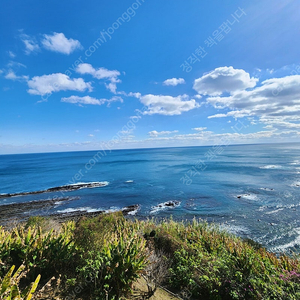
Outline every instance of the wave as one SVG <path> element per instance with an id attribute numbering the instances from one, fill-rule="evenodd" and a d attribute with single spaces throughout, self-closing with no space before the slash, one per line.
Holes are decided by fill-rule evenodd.
<path id="1" fill-rule="evenodd" d="M 57 210 L 57 213 L 64 214 L 68 214 L 72 213 L 77 212 L 91 213 L 96 212 L 111 213 L 121 211 L 129 215 L 135 215 L 138 211 L 140 208 L 140 206 L 138 205 L 131 205 L 122 208 L 114 206 L 110 207 L 109 209 L 99 208 L 83 207 L 71 208 L 67 208 L 63 210 Z"/>
<path id="2" fill-rule="evenodd" d="M 176 200 L 171 200 L 173 201 L 169 201 L 162 203 L 161 203 L 155 206 L 152 206 L 152 208 L 150 212 L 150 214 L 153 214 L 158 212 L 164 210 L 177 207 L 180 206 L 181 202 Z"/>
<path id="3" fill-rule="evenodd" d="M 104 211 L 100 209 L 96 209 L 89 207 L 80 207 L 78 208 L 68 208 L 63 210 L 59 210 L 56 212 L 61 213 L 65 213 L 80 212 L 78 211 L 83 212 L 93 212 Z"/>
<path id="4" fill-rule="evenodd" d="M 242 194 L 237 196 L 238 199 L 242 199 L 241 198 L 249 200 L 257 200 L 257 195 L 253 194 L 246 193 L 248 194 Z"/>
<path id="5" fill-rule="evenodd" d="M 220 229 L 224 230 L 236 235 L 244 235 L 249 234 L 249 229 L 244 226 L 234 225 L 228 224 L 224 224 L 224 223 L 220 225 Z"/>
<path id="6" fill-rule="evenodd" d="M 55 192 L 67 192 L 81 189 L 90 188 L 94 188 L 107 186 L 109 183 L 108 181 L 104 181 L 102 182 L 90 182 L 86 183 L 84 182 L 80 182 L 72 184 L 55 187 L 44 190 L 28 192 L 10 193 L 4 194 L 0 194 L 0 198 L 4 198 L 20 196 L 30 195 L 46 193 Z"/>
<path id="7" fill-rule="evenodd" d="M 258 168 L 262 169 L 282 169 L 283 167 L 279 165 L 266 165 Z"/>
<path id="8" fill-rule="evenodd" d="M 136 208 L 126 213 L 129 215 L 133 215 L 131 216 L 136 215 L 140 208 L 139 204 L 137 207 L 136 205 Z M 123 208 L 122 211 L 123 212 L 126 210 L 128 210 L 128 208 Z"/>
<path id="9" fill-rule="evenodd" d="M 294 231 L 297 235 L 295 239 L 292 241 L 283 245 L 279 245 L 279 246 L 272 247 L 271 251 L 276 252 L 284 252 L 288 250 L 289 249 L 293 248 L 297 246 L 300 246 L 300 228 L 295 228 Z"/>
<path id="10" fill-rule="evenodd" d="M 280 211 L 284 210 L 284 208 L 278 208 L 278 209 L 264 213 L 267 214 L 275 214 Z"/>
<path id="11" fill-rule="evenodd" d="M 127 181 L 124 182 L 126 183 L 133 183 L 135 181 L 131 180 L 127 180 Z"/>
<path id="12" fill-rule="evenodd" d="M 274 191 L 274 189 L 272 188 L 260 188 L 261 190 L 268 191 Z"/>

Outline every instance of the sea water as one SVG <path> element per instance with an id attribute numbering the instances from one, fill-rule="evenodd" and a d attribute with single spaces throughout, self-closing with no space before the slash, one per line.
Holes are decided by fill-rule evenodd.
<path id="1" fill-rule="evenodd" d="M 60 203 L 46 213 L 61 213 L 79 210 L 95 211 L 102 210 L 114 211 L 129 205 L 140 204 L 140 209 L 132 213 L 141 218 L 151 216 L 159 218 L 172 216 L 176 219 L 185 219 L 200 218 L 220 224 L 223 228 L 243 237 L 251 238 L 262 244 L 272 251 L 276 252 L 293 250 L 300 251 L 300 144 L 259 144 L 210 147 L 199 147 L 94 151 L 78 152 L 7 155 L 0 155 L 0 194 L 29 192 L 44 190 L 49 188 L 80 183 L 101 182 L 103 186 L 95 188 L 85 188 L 69 192 L 42 193 L 42 194 L 0 198 L 0 205 L 5 204 L 65 197 L 77 197 L 72 201 Z M 170 207 L 163 204 L 170 201 L 176 201 L 176 205 Z"/>

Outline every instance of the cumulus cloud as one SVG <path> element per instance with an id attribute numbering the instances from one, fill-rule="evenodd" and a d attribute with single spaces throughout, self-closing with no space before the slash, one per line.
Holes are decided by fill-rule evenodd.
<path id="1" fill-rule="evenodd" d="M 218 109 L 225 108 L 231 108 L 233 110 L 224 114 L 218 114 L 209 117 L 214 118 L 232 116 L 238 118 L 246 116 L 255 116 L 259 117 L 260 122 L 273 125 L 277 124 L 279 126 L 289 128 L 298 128 L 298 122 L 300 122 L 300 117 L 299 113 L 300 109 L 300 75 L 294 75 L 281 78 L 274 78 L 263 81 L 261 85 L 252 90 L 248 91 L 245 90 L 236 92 L 229 96 L 223 97 L 222 96 L 210 97 L 206 101 Z"/>
<path id="2" fill-rule="evenodd" d="M 64 91 L 68 90 L 77 91 L 83 91 L 87 90 L 91 91 L 92 87 L 90 82 L 85 82 L 82 78 L 78 78 L 72 79 L 68 76 L 64 74 L 60 73 L 54 73 L 54 74 L 38 76 L 33 77 L 32 79 L 28 81 L 28 86 L 29 88 L 28 93 L 35 95 L 43 95 L 50 94 L 54 92 Z"/>
<path id="3" fill-rule="evenodd" d="M 241 69 L 235 69 L 232 67 L 220 67 L 210 72 L 195 80 L 193 88 L 200 94 L 205 95 L 217 96 L 222 94 L 225 92 L 232 93 L 249 88 L 255 87 L 258 80 L 257 78 L 250 77 L 250 74 Z"/>
<path id="4" fill-rule="evenodd" d="M 148 107 L 148 110 L 145 111 L 144 114 L 153 115 L 151 114 L 172 115 L 180 115 L 181 113 L 189 111 L 196 108 L 201 106 L 193 99 L 189 100 L 189 97 L 186 95 L 180 95 L 176 97 L 161 95 L 155 95 L 149 94 L 140 97 L 140 102 Z"/>
<path id="5" fill-rule="evenodd" d="M 68 97 L 65 97 L 61 99 L 61 102 L 63 102 L 81 105 L 102 105 L 107 103 L 109 105 L 110 103 L 118 101 L 123 102 L 123 100 L 121 97 L 115 96 L 110 99 L 106 99 L 104 98 L 98 99 L 88 96 L 81 97 L 79 96 L 72 96 Z"/>
<path id="6" fill-rule="evenodd" d="M 173 79 L 168 79 L 163 82 L 163 85 L 170 86 L 176 86 L 180 84 L 184 84 L 185 82 L 186 81 L 182 78 L 171 78 Z"/>
<path id="7" fill-rule="evenodd" d="M 64 34 L 62 33 L 57 33 L 55 32 L 51 35 L 44 34 L 44 37 L 41 42 L 42 42 L 43 47 L 48 50 L 65 54 L 69 55 L 73 52 L 78 49 L 82 49 L 82 47 L 79 41 L 71 38 L 70 39 L 66 38 Z"/>
<path id="8" fill-rule="evenodd" d="M 147 133 L 152 137 L 155 137 L 165 135 L 169 135 L 175 133 L 179 132 L 177 131 L 179 130 L 169 131 L 163 131 L 159 132 L 154 130 L 155 131 L 151 131 Z"/>
<path id="9" fill-rule="evenodd" d="M 40 50 L 40 48 L 35 38 L 30 36 L 26 34 L 21 34 L 20 37 L 22 42 L 24 43 L 25 47 L 25 54 L 29 55 L 30 54 L 33 52 L 34 53 Z"/>
<path id="10" fill-rule="evenodd" d="M 100 67 L 102 68 L 95 69 L 91 64 L 84 63 L 77 65 L 76 72 L 77 72 L 81 74 L 89 74 L 93 76 L 95 78 L 100 80 L 101 79 L 107 80 L 110 82 L 106 84 L 106 88 L 112 92 L 112 93 L 116 94 L 117 86 L 116 84 L 121 82 L 121 80 L 117 77 L 120 76 L 120 72 L 116 70 L 109 70 L 105 68 Z"/>

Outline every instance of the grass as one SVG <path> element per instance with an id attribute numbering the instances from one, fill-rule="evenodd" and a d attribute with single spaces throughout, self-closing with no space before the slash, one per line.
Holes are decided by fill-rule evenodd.
<path id="1" fill-rule="evenodd" d="M 13 266 L 19 267 L 23 265 L 27 271 L 18 285 L 20 292 L 41 274 L 41 280 L 34 299 L 43 299 L 42 292 L 65 299 L 143 299 L 157 297 L 163 291 L 158 287 L 163 286 L 185 299 L 210 299 L 214 300 L 241 299 L 280 299 L 285 300 L 300 299 L 300 265 L 298 257 L 292 257 L 284 255 L 279 256 L 269 252 L 258 244 L 250 240 L 243 240 L 222 230 L 218 226 L 195 220 L 191 222 L 176 222 L 171 219 L 158 222 L 154 220 L 134 221 L 125 219 L 121 213 L 114 213 L 91 218 L 83 218 L 77 222 L 68 222 L 56 231 L 48 228 L 51 220 L 38 217 L 31 218 L 28 223 L 10 230 L 0 229 L 0 278 L 4 278 Z M 144 288 L 138 297 L 136 286 L 142 280 Z"/>

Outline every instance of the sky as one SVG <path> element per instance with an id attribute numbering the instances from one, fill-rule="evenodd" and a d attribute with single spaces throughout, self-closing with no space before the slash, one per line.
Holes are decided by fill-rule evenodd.
<path id="1" fill-rule="evenodd" d="M 14 0 L 2 2 L 0 12 L 0 154 L 91 150 L 144 148 L 286 142 L 300 142 L 300 61 L 299 0 L 236 0 L 212 1 L 189 0 L 182 1 L 134 0 L 85 0 L 61 1 Z"/>

